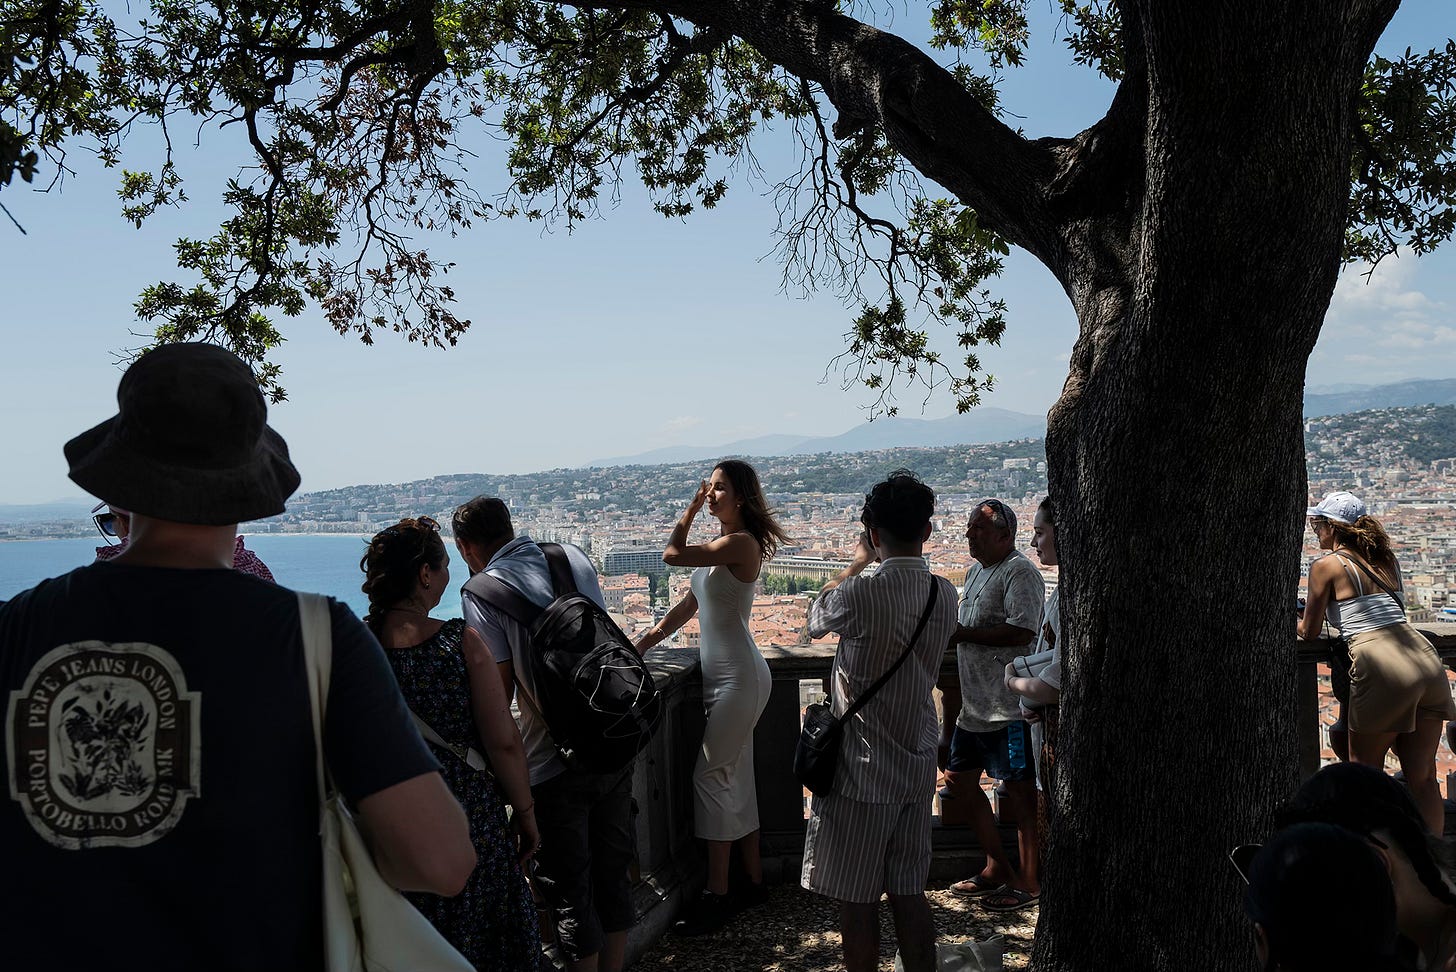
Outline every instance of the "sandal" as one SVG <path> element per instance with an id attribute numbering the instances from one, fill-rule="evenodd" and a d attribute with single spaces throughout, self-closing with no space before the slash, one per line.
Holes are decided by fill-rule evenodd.
<path id="1" fill-rule="evenodd" d="M 954 894 L 961 897 L 974 897 L 991 894 L 1005 889 L 1005 884 L 996 882 L 992 879 L 987 879 L 978 873 L 970 878 L 952 884 L 949 889 Z"/>
<path id="2" fill-rule="evenodd" d="M 1040 894 L 1009 887 L 1004 887 L 994 892 L 989 892 L 981 904 L 985 910 L 998 913 L 1006 913 L 1019 911 L 1037 903 Z"/>

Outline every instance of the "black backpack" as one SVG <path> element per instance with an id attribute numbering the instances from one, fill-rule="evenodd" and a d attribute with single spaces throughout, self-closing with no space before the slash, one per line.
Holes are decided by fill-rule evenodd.
<path id="1" fill-rule="evenodd" d="M 545 609 L 536 606 L 509 585 L 481 570 L 463 588 L 524 626 L 528 630 L 530 653 L 518 662 L 527 667 L 537 695 L 534 700 L 523 690 L 519 696 L 544 722 L 558 752 L 571 768 L 592 773 L 609 773 L 626 767 L 649 742 L 661 720 L 661 700 L 647 667 L 628 638 L 600 605 L 577 590 L 567 553 L 559 544 L 541 543 L 551 573 L 554 599 Z"/>

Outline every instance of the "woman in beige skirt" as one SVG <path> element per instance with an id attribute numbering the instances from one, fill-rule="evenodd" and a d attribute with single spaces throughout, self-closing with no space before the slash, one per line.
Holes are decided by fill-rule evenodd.
<path id="1" fill-rule="evenodd" d="M 1298 625 L 1300 638 L 1317 638 L 1326 619 L 1346 637 L 1350 657 L 1349 746 L 1351 761 L 1383 769 L 1386 754 L 1393 746 L 1409 788 L 1428 827 L 1436 834 L 1444 831 L 1444 813 L 1435 775 L 1434 757 L 1445 719 L 1456 718 L 1456 709 L 1441 660 L 1429 642 L 1406 621 L 1399 569 L 1383 527 L 1367 513 L 1364 503 L 1348 492 L 1335 492 L 1307 512 L 1321 547 L 1332 554 L 1313 563 L 1310 573 L 1308 602 Z"/>

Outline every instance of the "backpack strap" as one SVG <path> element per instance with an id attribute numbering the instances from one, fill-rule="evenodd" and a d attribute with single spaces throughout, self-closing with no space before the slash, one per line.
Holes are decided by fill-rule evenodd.
<path id="1" fill-rule="evenodd" d="M 508 615 L 529 630 L 544 611 L 536 606 L 508 584 L 482 570 L 473 575 L 462 588 L 477 597 L 485 603 Z"/>
<path id="2" fill-rule="evenodd" d="M 530 633 L 545 610 L 527 599 L 507 583 L 482 570 L 474 574 L 462 588 L 519 623 Z M 561 594 L 561 583 L 558 575 L 557 558 L 564 565 L 568 591 L 572 592 L 576 590 L 565 554 L 559 544 L 540 544 L 552 572 L 553 598 Z M 515 698 L 527 707 L 546 730 L 549 739 L 551 734 L 539 705 L 522 680 L 520 670 L 514 670 Z M 441 742 L 448 749 L 450 744 Z"/>
<path id="3" fill-rule="evenodd" d="M 538 545 L 545 555 L 551 573 L 554 596 L 559 597 L 578 592 L 570 562 L 564 548 L 558 543 L 542 543 Z"/>

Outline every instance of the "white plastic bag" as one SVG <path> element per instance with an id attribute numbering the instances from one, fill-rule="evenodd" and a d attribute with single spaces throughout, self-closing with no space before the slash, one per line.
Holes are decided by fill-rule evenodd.
<path id="1" fill-rule="evenodd" d="M 981 942 L 970 940 L 954 943 L 948 943 L 937 946 L 937 972 L 1003 972 L 1003 935 L 996 934 Z M 895 972 L 904 972 L 904 967 L 898 951 L 895 962 Z"/>

